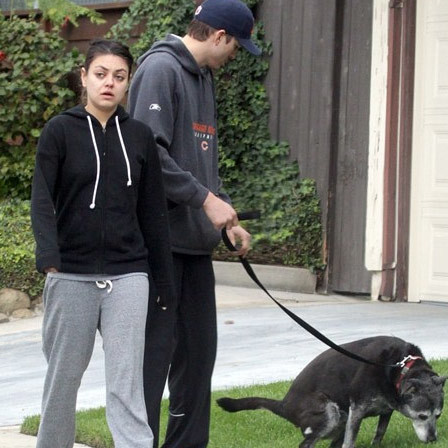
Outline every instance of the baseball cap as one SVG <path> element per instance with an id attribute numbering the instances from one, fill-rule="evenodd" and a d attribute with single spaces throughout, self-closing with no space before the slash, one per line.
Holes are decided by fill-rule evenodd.
<path id="1" fill-rule="evenodd" d="M 196 10 L 194 18 L 216 29 L 224 29 L 230 35 L 236 38 L 240 45 L 252 54 L 257 56 L 261 54 L 261 50 L 252 42 L 251 35 L 254 24 L 254 18 L 250 9 L 240 0 L 205 0 Z"/>

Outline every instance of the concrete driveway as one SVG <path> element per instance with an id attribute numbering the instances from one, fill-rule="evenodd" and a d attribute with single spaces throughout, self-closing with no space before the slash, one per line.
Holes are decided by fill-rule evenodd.
<path id="1" fill-rule="evenodd" d="M 286 315 L 261 291 L 256 289 L 225 286 L 217 286 L 219 338 L 218 353 L 213 382 L 213 389 L 224 389 L 232 386 L 264 383 L 293 379 L 308 362 L 327 347 L 300 328 Z M 448 306 L 429 303 L 385 303 L 341 296 L 310 295 L 280 292 L 272 292 L 288 307 L 337 343 L 343 343 L 359 338 L 382 334 L 401 337 L 420 346 L 427 358 L 448 358 Z M 41 397 L 46 365 L 41 349 L 41 316 L 0 325 L 0 426 L 20 424 L 25 416 L 39 413 Z M 103 356 L 100 337 L 98 337 L 91 362 L 85 374 L 78 396 L 78 408 L 89 408 L 105 405 Z"/>

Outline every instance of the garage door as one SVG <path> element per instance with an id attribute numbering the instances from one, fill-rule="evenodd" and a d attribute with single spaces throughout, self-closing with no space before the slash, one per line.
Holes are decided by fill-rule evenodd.
<path id="1" fill-rule="evenodd" d="M 424 300 L 448 302 L 448 71 L 447 67 L 448 55 L 448 0 L 426 0 L 417 2 L 417 23 L 414 122 L 413 137 L 413 154 L 411 212 L 409 300 L 415 301 Z"/>

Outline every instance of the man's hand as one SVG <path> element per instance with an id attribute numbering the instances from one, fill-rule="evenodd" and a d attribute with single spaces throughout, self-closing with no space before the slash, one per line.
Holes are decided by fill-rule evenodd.
<path id="1" fill-rule="evenodd" d="M 245 257 L 250 249 L 251 235 L 242 227 L 239 225 L 234 227 L 233 226 L 230 230 L 226 230 L 230 241 L 237 249 L 237 251 L 231 253 L 240 256 Z M 240 243 L 239 249 L 236 244 Z"/>
<path id="2" fill-rule="evenodd" d="M 48 267 L 46 268 L 45 268 L 43 272 L 46 274 L 51 273 L 55 273 L 59 271 L 54 267 Z"/>
<path id="3" fill-rule="evenodd" d="M 233 229 L 231 228 L 238 225 L 238 220 L 236 211 L 230 205 L 213 194 L 214 193 L 209 192 L 203 204 L 203 208 L 207 216 L 217 230 L 222 230 L 224 227 L 228 230 Z"/>

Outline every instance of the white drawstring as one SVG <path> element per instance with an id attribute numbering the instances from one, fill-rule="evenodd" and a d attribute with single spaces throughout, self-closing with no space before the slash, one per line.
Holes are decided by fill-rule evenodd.
<path id="1" fill-rule="evenodd" d="M 120 127 L 119 123 L 118 114 L 115 118 L 118 133 L 122 149 L 126 163 L 128 179 L 127 184 L 128 187 L 132 185 L 131 174 L 130 165 L 127 153 L 122 136 Z"/>
<path id="2" fill-rule="evenodd" d="M 175 417 L 183 417 L 187 414 L 183 413 L 179 414 L 175 414 L 170 411 L 169 412 L 170 416 Z"/>
<path id="3" fill-rule="evenodd" d="M 96 281 L 97 288 L 104 289 L 108 286 L 107 293 L 110 293 L 111 292 L 113 288 L 113 284 L 111 280 L 103 280 L 101 281 Z"/>
<path id="4" fill-rule="evenodd" d="M 89 115 L 87 115 L 92 141 L 94 146 L 97 164 L 97 170 L 94 190 L 92 198 L 92 202 L 90 205 L 90 209 L 94 209 L 96 205 L 95 203 L 99 181 L 100 175 L 100 158 L 92 123 L 91 119 Z M 117 129 L 118 134 L 126 164 L 127 172 L 127 178 L 128 176 L 127 185 L 128 187 L 132 185 L 131 172 L 130 165 L 127 153 L 122 135 L 121 130 L 119 123 L 118 116 L 115 117 Z"/>
<path id="5" fill-rule="evenodd" d="M 92 203 L 90 205 L 90 209 L 94 209 L 95 207 L 95 203 L 98 185 L 99 181 L 100 173 L 100 159 L 96 141 L 93 128 L 92 123 L 90 116 L 87 116 L 87 117 L 89 124 L 92 139 L 95 151 L 96 158 L 97 162 L 97 171 L 95 184 L 94 191 L 92 199 Z"/>

